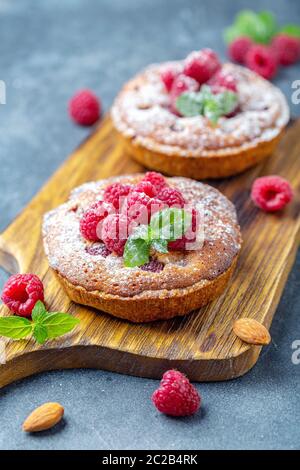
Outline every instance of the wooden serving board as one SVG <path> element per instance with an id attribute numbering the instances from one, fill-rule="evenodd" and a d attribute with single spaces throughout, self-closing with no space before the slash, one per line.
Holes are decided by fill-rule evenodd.
<path id="1" fill-rule="evenodd" d="M 276 153 L 264 163 L 237 177 L 212 183 L 236 204 L 244 241 L 237 269 L 225 293 L 218 299 L 207 306 L 185 317 L 145 324 L 134 324 L 114 318 L 101 312 L 72 303 L 67 298 L 49 267 L 43 251 L 41 232 L 41 221 L 43 213 L 65 201 L 71 189 L 86 181 L 105 178 L 111 175 L 141 171 L 141 167 L 124 154 L 118 142 L 109 117 L 106 117 L 100 126 L 61 166 L 36 196 L 0 237 L 0 264 L 9 272 L 34 272 L 44 281 L 46 302 L 49 309 L 70 312 L 81 320 L 80 324 L 72 334 L 39 346 L 32 340 L 12 341 L 8 340 L 0 344 L 0 358 L 4 363 L 0 367 L 0 387 L 18 379 L 45 370 L 82 367 L 104 369 L 139 376 L 159 378 L 165 370 L 173 366 L 186 373 L 191 379 L 199 381 L 211 381 L 231 379 L 247 372 L 257 361 L 261 348 L 245 344 L 232 333 L 232 325 L 235 319 L 242 317 L 253 317 L 269 328 L 297 250 L 300 230 L 300 121 L 289 128 Z M 285 176 L 292 184 L 296 194 L 293 201 L 282 214 L 266 214 L 254 207 L 249 197 L 250 186 L 254 178 L 266 174 L 277 174 Z M 8 314 L 7 307 L 1 306 L 0 315 Z"/>

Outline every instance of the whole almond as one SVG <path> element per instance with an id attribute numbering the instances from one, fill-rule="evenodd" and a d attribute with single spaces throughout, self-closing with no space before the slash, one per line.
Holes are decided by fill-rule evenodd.
<path id="1" fill-rule="evenodd" d="M 26 432 L 37 432 L 49 429 L 56 425 L 62 418 L 64 413 L 64 408 L 58 403 L 53 402 L 49 402 L 42 405 L 35 409 L 26 419 L 23 424 L 23 430 Z"/>
<path id="2" fill-rule="evenodd" d="M 237 320 L 236 320 L 233 326 L 233 330 L 236 335 L 242 340 L 247 343 L 257 345 L 266 345 L 270 343 L 271 337 L 268 331 L 264 325 L 253 319 L 249 318 L 242 318 Z"/>

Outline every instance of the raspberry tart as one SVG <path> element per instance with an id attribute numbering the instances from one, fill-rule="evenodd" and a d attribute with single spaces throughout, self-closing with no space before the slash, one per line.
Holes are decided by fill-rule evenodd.
<path id="1" fill-rule="evenodd" d="M 193 52 L 184 60 L 151 65 L 127 83 L 117 97 L 112 108 L 112 117 L 114 125 L 127 152 L 139 162 L 149 168 L 174 176 L 184 176 L 199 179 L 225 177 L 236 174 L 256 164 L 273 152 L 289 119 L 289 110 L 285 97 L 279 89 L 253 71 L 231 63 L 222 64 L 215 53 L 208 48 L 197 52 Z"/>
<path id="2" fill-rule="evenodd" d="M 115 316 L 135 322 L 144 322 L 184 315 L 208 303 L 223 292 L 235 267 L 241 244 L 241 236 L 234 205 L 215 188 L 184 177 L 165 178 L 156 172 L 149 172 L 144 175 L 140 174 L 115 177 L 100 181 L 87 183 L 73 191 L 68 201 L 45 215 L 43 225 L 43 235 L 45 251 L 50 264 L 66 292 L 73 301 L 99 309 Z"/>

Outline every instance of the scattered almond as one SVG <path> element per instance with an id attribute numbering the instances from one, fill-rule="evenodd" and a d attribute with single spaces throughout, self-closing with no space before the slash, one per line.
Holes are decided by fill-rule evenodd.
<path id="1" fill-rule="evenodd" d="M 237 320 L 236 320 L 233 326 L 233 330 L 236 335 L 242 340 L 247 343 L 257 345 L 266 345 L 270 343 L 271 337 L 268 331 L 264 325 L 253 319 L 249 318 L 242 318 Z"/>
<path id="2" fill-rule="evenodd" d="M 26 419 L 23 424 L 23 430 L 26 432 L 36 432 L 46 430 L 51 428 L 59 422 L 63 416 L 64 412 L 64 408 L 58 403 L 53 402 L 49 402 L 42 405 L 35 409 Z"/>

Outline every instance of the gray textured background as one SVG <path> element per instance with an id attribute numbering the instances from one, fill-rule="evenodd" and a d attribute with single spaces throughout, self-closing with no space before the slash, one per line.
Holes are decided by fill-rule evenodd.
<path id="1" fill-rule="evenodd" d="M 281 22 L 300 22 L 300 4 L 298 0 L 243 1 L 227 2 L 223 0 L 89 0 L 0 0 L 0 79 L 5 81 L 7 88 L 7 104 L 0 107 L 0 215 L 0 230 L 4 229 L 65 158 L 90 131 L 71 124 L 66 112 L 66 103 L 76 89 L 88 86 L 101 96 L 106 111 L 123 82 L 149 62 L 184 57 L 190 50 L 207 46 L 214 47 L 225 58 L 221 32 L 239 9 L 247 6 L 273 9 Z M 225 383 L 197 384 L 204 400 L 201 414 L 189 419 L 178 420 L 159 415 L 150 403 L 150 395 L 159 382 L 92 370 L 56 371 L 29 378 L 0 390 L 0 448 L 5 449 L 132 449 L 273 448 L 299 449 L 300 434 L 299 425 L 300 366 L 292 365 L 291 358 L 293 341 L 300 338 L 299 315 L 300 300 L 299 277 L 300 259 L 298 255 L 272 326 L 272 344 L 264 350 L 255 368 L 241 379 Z M 54 430 L 35 436 L 24 435 L 20 428 L 21 422 L 35 406 L 46 401 L 59 401 L 65 406 L 66 420 Z M 292 80 L 300 78 L 300 66 L 283 69 L 275 80 L 290 100 Z M 2 270 L 0 274 L 1 287 L 7 276 Z M 299 115 L 299 107 L 292 106 L 293 115 Z"/>

